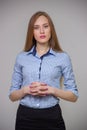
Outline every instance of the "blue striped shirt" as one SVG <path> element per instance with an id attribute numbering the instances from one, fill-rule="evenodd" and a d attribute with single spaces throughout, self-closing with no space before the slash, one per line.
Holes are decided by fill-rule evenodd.
<path id="1" fill-rule="evenodd" d="M 40 57 L 37 53 L 35 49 L 35 47 L 33 47 L 30 51 L 26 52 L 22 52 L 17 55 L 16 61 L 14 67 L 14 71 L 12 77 L 12 84 L 10 90 L 10 94 L 15 90 L 17 90 L 24 86 L 30 85 L 33 82 L 37 81 L 42 82 L 48 84 L 48 85 L 53 87 L 60 88 L 60 80 L 63 75 L 64 79 L 64 89 L 67 90 L 71 91 L 77 96 L 78 96 L 78 92 L 76 84 L 75 79 L 71 62 L 70 58 L 68 54 L 64 52 L 58 53 L 60 52 L 56 52 L 51 49 L 44 55 Z M 47 108 L 56 105 L 58 102 L 59 104 L 59 99 L 51 95 L 43 96 L 41 97 L 37 96 L 27 95 L 20 100 L 20 104 L 30 107 L 35 108 Z"/>

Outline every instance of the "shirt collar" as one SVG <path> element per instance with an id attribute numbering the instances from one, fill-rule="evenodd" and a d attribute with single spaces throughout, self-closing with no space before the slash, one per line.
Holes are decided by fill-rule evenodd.
<path id="1" fill-rule="evenodd" d="M 27 52 L 27 54 L 31 54 L 35 56 L 36 52 L 36 46 L 33 46 L 31 50 Z M 48 54 L 54 55 L 55 57 L 56 53 L 51 47 L 50 50 L 49 49 Z"/>
<path id="2" fill-rule="evenodd" d="M 31 54 L 35 55 L 36 51 L 35 46 L 33 46 L 30 51 L 29 51 L 25 54 L 29 55 L 27 54 Z"/>

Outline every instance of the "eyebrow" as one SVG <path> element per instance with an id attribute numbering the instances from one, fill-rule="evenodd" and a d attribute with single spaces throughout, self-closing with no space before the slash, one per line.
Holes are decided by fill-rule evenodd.
<path id="1" fill-rule="evenodd" d="M 45 23 L 42 25 L 49 25 L 49 23 Z M 37 24 L 35 25 L 33 26 L 40 26 Z"/>

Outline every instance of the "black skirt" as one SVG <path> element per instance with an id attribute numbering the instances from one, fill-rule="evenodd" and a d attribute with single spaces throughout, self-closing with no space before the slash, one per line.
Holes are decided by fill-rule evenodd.
<path id="1" fill-rule="evenodd" d="M 55 106 L 50 108 L 40 109 L 35 109 L 31 108 L 21 105 L 19 105 L 17 112 L 16 120 L 15 129 L 16 130 L 65 130 L 65 125 L 62 115 L 61 109 L 59 105 L 58 104 Z"/>

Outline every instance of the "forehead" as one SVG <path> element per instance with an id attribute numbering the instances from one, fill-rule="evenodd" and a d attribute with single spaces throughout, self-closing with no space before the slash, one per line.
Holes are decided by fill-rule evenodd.
<path id="1" fill-rule="evenodd" d="M 42 15 L 43 16 L 39 16 L 35 22 L 34 25 L 45 24 L 43 23 L 48 23 L 48 21 L 47 17 L 46 17 Z"/>

